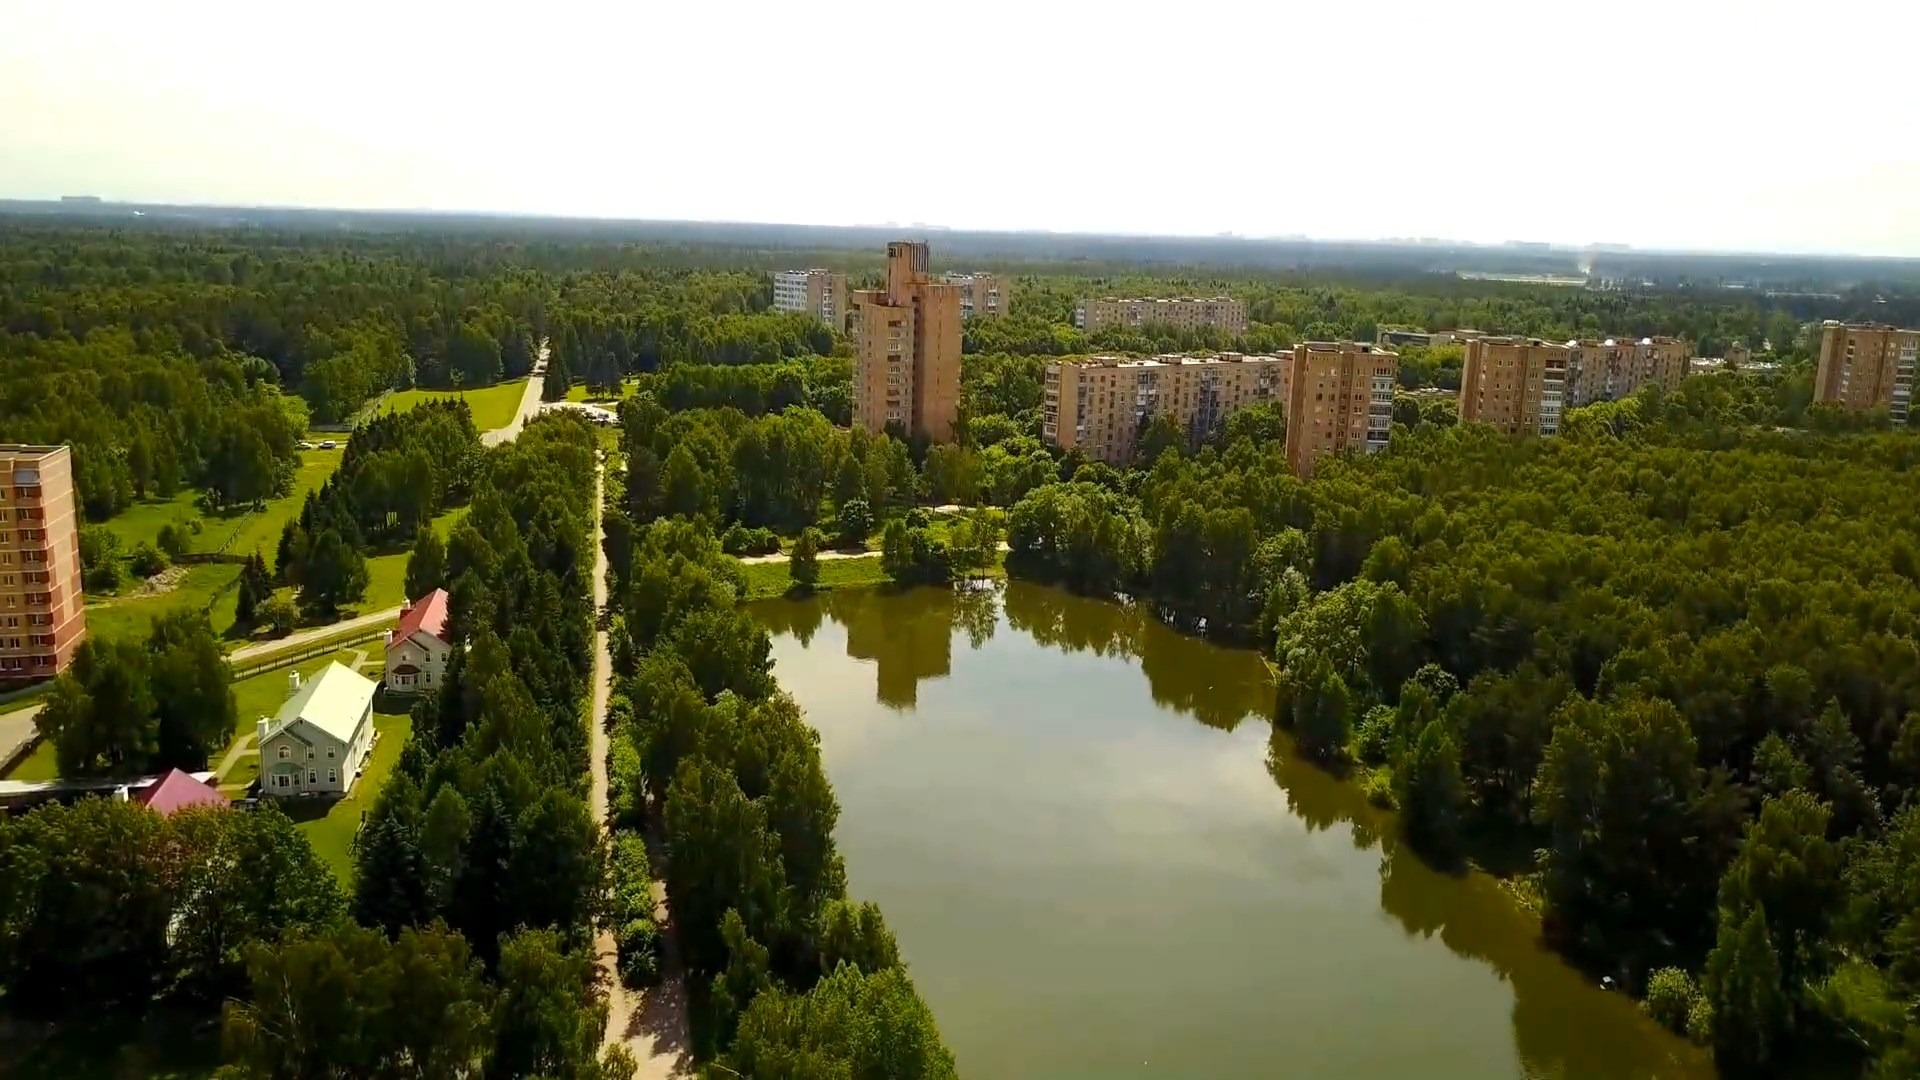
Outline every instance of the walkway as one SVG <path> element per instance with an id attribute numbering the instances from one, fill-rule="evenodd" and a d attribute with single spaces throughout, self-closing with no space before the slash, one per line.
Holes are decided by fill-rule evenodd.
<path id="1" fill-rule="evenodd" d="M 608 982 L 610 1012 L 605 1042 L 622 1041 L 638 1061 L 637 1080 L 674 1080 L 694 1077 L 685 991 L 679 969 L 663 882 L 655 880 L 656 920 L 662 928 L 663 958 L 661 983 L 644 991 L 631 991 L 618 979 L 616 938 L 609 927 L 597 931 L 595 945 L 598 963 Z M 604 827 L 608 817 L 608 739 L 606 723 L 612 676 L 607 630 L 596 631 L 590 722 L 591 810 Z M 603 532 L 596 535 L 593 595 L 596 612 L 606 606 L 608 569 Z M 595 500 L 596 517 L 603 502 L 604 464 L 596 468 Z"/>
<path id="2" fill-rule="evenodd" d="M 534 374 L 526 380 L 520 405 L 513 419 L 506 426 L 483 433 L 481 437 L 484 445 L 489 446 L 499 445 L 516 437 L 525 424 L 539 411 L 544 381 L 544 374 Z M 541 355 L 544 361 L 545 353 L 544 348 Z"/>
<path id="3" fill-rule="evenodd" d="M 16 710 L 0 714 L 0 764 L 9 761 L 26 746 L 37 738 L 34 720 L 44 703 L 38 700 Z"/>

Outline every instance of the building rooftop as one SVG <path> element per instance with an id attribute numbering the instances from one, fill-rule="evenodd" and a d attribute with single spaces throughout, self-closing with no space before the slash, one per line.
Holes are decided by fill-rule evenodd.
<path id="1" fill-rule="evenodd" d="M 1291 354 L 1271 355 L 1252 355 L 1236 353 L 1220 353 L 1205 355 L 1168 354 L 1151 357 L 1133 357 L 1100 354 L 1082 357 L 1062 357 L 1056 362 L 1084 366 L 1092 366 L 1124 368 L 1165 367 L 1190 365 L 1197 366 L 1240 363 L 1274 363 L 1292 360 Z"/>
<path id="2" fill-rule="evenodd" d="M 19 455 L 49 455 L 65 451 L 69 448 L 64 445 L 51 445 L 0 443 L 0 454 Z"/>
<path id="3" fill-rule="evenodd" d="M 359 721 L 373 698 L 377 684 L 336 661 L 298 688 L 281 707 L 262 738 L 269 738 L 301 719 L 344 743 L 351 742 Z"/>
<path id="4" fill-rule="evenodd" d="M 158 782 L 143 788 L 134 797 L 144 805 L 164 816 L 195 806 L 231 807 L 230 801 L 216 789 L 193 775 L 176 768 L 161 777 Z"/>
<path id="5" fill-rule="evenodd" d="M 404 610 L 394 632 L 393 640 L 401 641 L 422 630 L 444 641 L 444 629 L 448 614 L 449 595 L 445 589 L 436 589 L 411 604 Z"/>
<path id="6" fill-rule="evenodd" d="M 1397 357 L 1397 353 L 1373 343 L 1342 341 L 1335 342 L 1323 341 L 1298 342 L 1298 346 L 1313 352 L 1335 352 L 1350 351 L 1366 354 Z"/>
<path id="7" fill-rule="evenodd" d="M 1093 298 L 1100 302 L 1151 303 L 1212 303 L 1235 302 L 1233 297 L 1222 295 L 1211 297 L 1121 297 L 1109 296 Z"/>

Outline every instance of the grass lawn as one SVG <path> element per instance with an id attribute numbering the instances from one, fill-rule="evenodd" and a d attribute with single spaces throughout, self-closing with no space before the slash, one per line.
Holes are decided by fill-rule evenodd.
<path id="1" fill-rule="evenodd" d="M 357 607 L 363 613 L 398 606 L 410 598 L 405 596 L 405 573 L 410 551 L 404 551 L 367 557 L 368 587 L 365 597 Z M 435 532 L 445 541 L 470 508 L 461 505 L 435 518 L 432 523 Z"/>
<path id="2" fill-rule="evenodd" d="M 320 858 L 332 869 L 343 886 L 351 888 L 353 869 L 352 843 L 363 812 L 369 811 L 395 765 L 411 730 L 411 719 L 407 712 L 390 713 L 377 710 L 397 708 L 404 710 L 411 704 L 387 700 L 384 694 L 376 699 L 374 720 L 379 737 L 365 771 L 347 797 L 328 804 L 315 800 L 286 800 L 285 807 Z"/>
<path id="3" fill-rule="evenodd" d="M 242 554 L 258 549 L 271 561 L 284 522 L 297 515 L 308 492 L 316 490 L 338 469 L 344 451 L 303 450 L 288 496 L 271 499 L 263 511 L 237 511 L 230 514 L 203 515 L 197 504 L 199 489 L 184 490 L 170 500 L 140 501 L 104 524 L 120 538 L 123 552 L 129 553 L 142 542 L 156 543 L 161 529 L 171 522 L 199 519 L 203 529 L 191 539 L 190 550 L 203 553 L 227 550 Z"/>
<path id="4" fill-rule="evenodd" d="M 208 610 L 216 635 L 223 634 L 234 623 L 235 585 L 242 567 L 232 564 L 217 563 L 189 567 L 182 582 L 170 592 L 152 595 L 130 594 L 88 603 L 85 612 L 88 636 L 99 639 L 145 638 L 156 619 L 178 609 Z"/>
<path id="5" fill-rule="evenodd" d="M 426 401 L 463 397 L 468 402 L 476 428 L 482 433 L 503 427 L 511 422 L 518 409 L 524 392 L 525 380 L 519 379 L 482 388 L 459 391 L 411 390 L 396 392 L 386 400 L 383 411 L 407 411 Z"/>
<path id="6" fill-rule="evenodd" d="M 565 400 L 572 402 L 612 402 L 618 399 L 602 395 L 591 395 L 586 384 L 580 383 L 569 386 Z M 630 377 L 622 380 L 619 398 L 624 398 L 633 394 L 639 383 L 639 379 Z"/>
<path id="7" fill-rule="evenodd" d="M 54 745 L 49 741 L 43 740 L 37 744 L 32 752 L 17 763 L 13 769 L 0 778 L 26 782 L 50 781 L 59 778 Z"/>
<path id="8" fill-rule="evenodd" d="M 819 575 L 813 591 L 823 592 L 841 588 L 864 587 L 886 584 L 889 580 L 881 570 L 881 556 L 876 555 L 819 561 Z M 742 566 L 747 582 L 747 601 L 784 597 L 792 587 L 788 563 L 783 561 Z M 981 577 L 1004 578 L 1004 553 L 1000 553 L 995 562 Z"/>
<path id="9" fill-rule="evenodd" d="M 217 518 L 209 520 L 201 537 L 196 538 L 196 550 L 218 551 L 225 543 L 227 552 L 242 555 L 258 550 L 272 567 L 282 530 L 287 521 L 297 517 L 309 492 L 316 491 L 338 470 L 344 450 L 317 450 L 301 451 L 302 461 L 288 496 L 271 500 L 263 511 L 232 519 Z"/>

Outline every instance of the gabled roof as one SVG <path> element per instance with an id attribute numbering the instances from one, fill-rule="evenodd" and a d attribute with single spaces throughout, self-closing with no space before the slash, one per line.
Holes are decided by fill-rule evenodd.
<path id="1" fill-rule="evenodd" d="M 361 716 L 365 714 L 377 688 L 377 684 L 336 661 L 304 683 L 280 708 L 265 737 L 271 739 L 296 721 L 303 721 L 344 744 L 351 743 Z"/>
<path id="2" fill-rule="evenodd" d="M 195 806 L 209 806 L 230 807 L 230 801 L 213 787 L 176 768 L 171 770 L 156 782 L 137 792 L 134 797 L 143 804 L 164 816 L 168 816 L 177 811 Z"/>
<path id="3" fill-rule="evenodd" d="M 436 589 L 425 596 L 415 601 L 402 615 L 395 629 L 392 641 L 396 643 L 407 639 L 417 632 L 424 631 L 444 641 L 444 631 L 448 613 L 448 593 L 443 589 Z"/>

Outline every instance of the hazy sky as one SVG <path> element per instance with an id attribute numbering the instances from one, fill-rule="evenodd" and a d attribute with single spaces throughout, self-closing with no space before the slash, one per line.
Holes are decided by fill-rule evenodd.
<path id="1" fill-rule="evenodd" d="M 1313 2 L 761 2 L 754 0 L 485 3 L 0 0 L 0 196 L 91 193 L 117 199 L 848 224 L 920 222 L 966 228 L 1338 237 L 1424 236 L 1920 256 L 1920 5 L 1910 0 L 1604 0 L 1317 0 Z"/>

